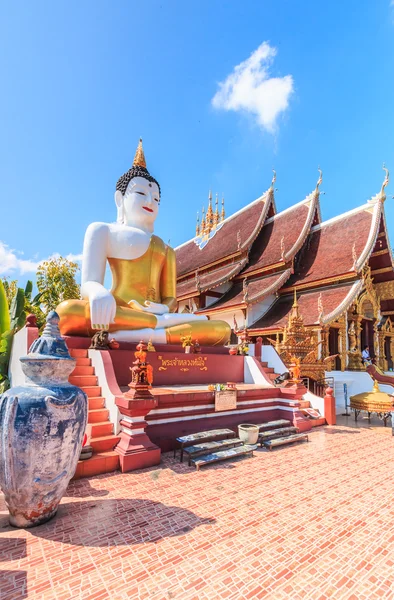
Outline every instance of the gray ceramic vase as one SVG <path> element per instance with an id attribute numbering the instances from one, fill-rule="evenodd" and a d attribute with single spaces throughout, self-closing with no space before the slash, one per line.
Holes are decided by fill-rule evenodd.
<path id="1" fill-rule="evenodd" d="M 76 361 L 70 356 L 66 344 L 59 331 L 59 316 L 53 310 L 48 315 L 43 335 L 33 342 L 28 355 L 21 358 L 22 368 L 26 376 L 26 385 L 12 388 L 0 396 L 0 483 L 10 515 L 10 523 L 15 526 L 25 528 L 41 524 L 55 515 L 60 501 L 76 468 L 87 423 L 88 402 L 85 393 L 79 388 L 68 383 L 68 378 L 75 366 Z"/>

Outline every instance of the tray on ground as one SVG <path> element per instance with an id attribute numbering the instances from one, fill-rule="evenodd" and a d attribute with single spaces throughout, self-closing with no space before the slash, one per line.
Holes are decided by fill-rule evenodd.
<path id="1" fill-rule="evenodd" d="M 269 430 L 274 429 L 291 426 L 292 424 L 289 420 L 281 419 L 280 420 L 272 421 L 256 425 L 259 427 L 259 431 L 262 432 Z"/>
<path id="2" fill-rule="evenodd" d="M 233 438 L 231 439 L 219 440 L 206 442 L 184 448 L 184 453 L 188 455 L 189 463 L 189 467 L 192 458 L 206 454 L 223 450 L 234 447 L 240 446 L 244 443 L 238 438 Z"/>
<path id="3" fill-rule="evenodd" d="M 202 465 L 203 466 L 209 464 L 242 456 L 248 456 L 253 455 L 253 451 L 257 449 L 257 445 L 244 445 L 224 450 L 209 454 L 190 460 L 197 468 L 198 471 Z"/>
<path id="4" fill-rule="evenodd" d="M 284 445 L 301 441 L 308 441 L 308 435 L 304 433 L 301 433 L 288 436 L 277 438 L 263 442 L 263 446 L 272 450 L 273 447 Z"/>
<path id="5" fill-rule="evenodd" d="M 290 427 L 285 427 L 277 429 L 273 429 L 259 433 L 258 441 L 261 445 L 265 441 L 290 435 L 298 433 L 298 428 L 292 426 Z"/>

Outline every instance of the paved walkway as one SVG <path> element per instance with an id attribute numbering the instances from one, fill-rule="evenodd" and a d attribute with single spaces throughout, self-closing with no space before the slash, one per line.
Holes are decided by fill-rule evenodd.
<path id="1" fill-rule="evenodd" d="M 272 451 L 257 451 L 254 458 L 196 471 L 178 463 L 167 453 L 159 468 L 128 474 L 105 475 L 72 483 L 55 519 L 48 524 L 26 531 L 9 528 L 4 501 L 0 495 L 0 600 L 31 598 L 64 600 L 93 599 L 201 600 L 258 598 L 372 600 L 380 598 L 394 598 L 394 443 L 390 429 L 341 426 L 318 428 L 310 436 L 310 442 Z"/>

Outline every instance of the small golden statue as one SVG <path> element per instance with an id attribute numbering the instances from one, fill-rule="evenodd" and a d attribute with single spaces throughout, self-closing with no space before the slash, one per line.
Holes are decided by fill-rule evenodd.
<path id="1" fill-rule="evenodd" d="M 147 352 L 154 352 L 156 351 L 154 345 L 152 343 L 151 339 L 149 339 L 147 347 Z"/>

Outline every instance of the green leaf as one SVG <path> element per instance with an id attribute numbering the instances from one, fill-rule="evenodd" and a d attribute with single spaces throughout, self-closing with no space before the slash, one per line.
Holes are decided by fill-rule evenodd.
<path id="1" fill-rule="evenodd" d="M 44 293 L 45 292 L 40 292 L 35 296 L 31 302 L 32 305 L 35 306 L 39 306 L 41 302 L 41 299 Z"/>
<path id="2" fill-rule="evenodd" d="M 33 291 L 33 285 L 32 281 L 28 280 L 26 285 L 24 293 L 26 298 L 29 300 L 31 299 L 32 289 Z"/>
<path id="3" fill-rule="evenodd" d="M 12 322 L 16 323 L 19 317 L 24 310 L 25 300 L 25 296 L 23 288 L 18 288 L 16 293 L 12 301 L 10 309 L 11 325 L 12 328 Z"/>
<path id="4" fill-rule="evenodd" d="M 0 336 L 6 331 L 10 329 L 10 315 L 6 293 L 2 280 L 0 278 Z"/>

